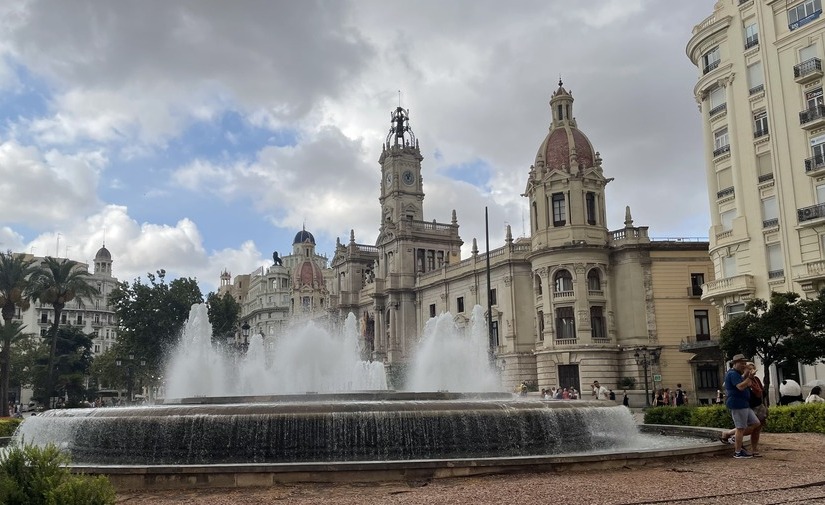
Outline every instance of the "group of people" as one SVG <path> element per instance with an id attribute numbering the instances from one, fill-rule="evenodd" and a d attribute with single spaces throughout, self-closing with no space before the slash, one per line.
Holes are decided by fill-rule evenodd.
<path id="1" fill-rule="evenodd" d="M 671 391 L 670 388 L 660 388 L 654 393 L 652 405 L 654 406 L 683 406 L 688 404 L 687 396 L 682 388 L 682 384 L 679 383 L 674 391 Z"/>
<path id="2" fill-rule="evenodd" d="M 574 387 L 552 387 L 548 389 L 541 388 L 541 399 L 575 400 L 580 398 L 580 392 Z"/>
<path id="3" fill-rule="evenodd" d="M 756 375 L 757 370 L 755 364 L 747 360 L 743 354 L 736 354 L 731 361 L 731 367 L 726 374 L 724 384 L 726 398 L 725 403 L 731 414 L 735 428 L 720 433 L 720 441 L 727 444 L 734 443 L 734 458 L 741 459 L 746 459 L 760 456 L 759 449 L 759 438 L 768 414 L 764 396 L 764 387 L 760 379 Z M 750 452 L 743 448 L 743 437 L 750 435 Z"/>

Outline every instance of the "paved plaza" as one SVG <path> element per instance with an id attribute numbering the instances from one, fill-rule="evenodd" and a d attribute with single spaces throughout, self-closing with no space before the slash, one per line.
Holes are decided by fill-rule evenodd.
<path id="1" fill-rule="evenodd" d="M 118 503 L 134 505 L 203 505 L 284 503 L 301 505 L 320 504 L 352 505 L 373 504 L 536 504 L 543 503 L 608 505 L 653 504 L 674 504 L 679 505 L 744 503 L 748 505 L 789 504 L 825 504 L 825 434 L 763 434 L 762 449 L 763 457 L 746 460 L 738 460 L 725 456 L 680 460 L 654 467 L 600 471 L 506 475 L 426 481 L 335 485 L 314 484 L 280 485 L 265 488 L 137 493 L 120 492 Z"/>

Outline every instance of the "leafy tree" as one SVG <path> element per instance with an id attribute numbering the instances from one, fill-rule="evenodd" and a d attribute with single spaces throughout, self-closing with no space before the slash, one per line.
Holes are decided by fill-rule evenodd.
<path id="1" fill-rule="evenodd" d="M 97 289 L 90 284 L 90 275 L 88 271 L 80 267 L 78 262 L 71 260 L 46 257 L 40 271 L 32 277 L 32 287 L 35 299 L 52 306 L 54 313 L 54 318 L 50 331 L 51 344 L 48 362 L 46 388 L 47 398 L 52 396 L 54 383 L 54 373 L 56 354 L 58 342 L 58 331 L 62 312 L 66 304 L 76 298 L 82 301 L 83 298 L 90 299 L 98 293 Z"/>
<path id="2" fill-rule="evenodd" d="M 47 350 L 43 347 L 41 339 L 29 333 L 24 332 L 25 326 L 19 322 L 12 322 L 10 326 L 4 326 L 0 327 L 0 332 L 4 333 L 9 330 L 12 333 L 11 340 L 10 375 L 10 388 L 16 389 L 20 387 L 33 385 L 34 381 L 33 376 L 35 361 L 38 356 L 47 356 Z"/>
<path id="3" fill-rule="evenodd" d="M 798 360 L 804 364 L 810 365 L 819 362 L 825 362 L 825 288 L 818 295 L 815 299 L 802 300 L 801 303 L 806 322 L 810 331 L 806 338 L 800 339 L 797 343 L 799 355 Z"/>
<path id="4" fill-rule="evenodd" d="M 120 351 L 135 355 L 146 360 L 147 366 L 140 372 L 148 376 L 157 376 L 163 364 L 164 357 L 169 349 L 173 347 L 193 305 L 204 301 L 196 280 L 189 278 L 178 278 L 168 284 L 165 282 L 166 270 L 158 270 L 157 275 L 147 274 L 148 284 L 136 279 L 131 285 L 125 282 L 119 283 L 110 296 L 110 301 L 119 320 L 121 328 L 119 334 Z"/>
<path id="5" fill-rule="evenodd" d="M 232 336 L 239 323 L 240 319 L 241 306 L 229 292 L 225 293 L 222 297 L 212 291 L 207 297 L 208 313 L 209 319 L 213 329 L 212 336 L 213 341 L 218 341 L 222 343 L 226 343 L 227 339 Z"/>
<path id="6" fill-rule="evenodd" d="M 91 349 L 93 345 L 92 337 L 83 333 L 82 329 L 76 326 L 66 325 L 59 328 L 54 371 L 54 390 L 68 397 L 69 405 L 75 405 L 89 396 L 86 387 L 86 378 L 89 373 L 93 359 Z M 41 352 L 35 351 L 32 375 L 35 397 L 43 401 L 54 395 L 47 395 L 47 388 L 49 361 L 49 350 L 51 346 L 51 337 L 47 336 L 44 340 Z"/>
<path id="7" fill-rule="evenodd" d="M 0 252 L 0 308 L 5 326 L 11 323 L 16 308 L 27 311 L 32 297 L 29 287 L 29 279 L 37 270 L 32 259 L 27 259 L 21 255 L 15 255 L 10 250 L 4 253 Z M 11 363 L 11 345 L 12 331 L 3 334 L 3 347 L 0 356 L 0 365 L 2 369 L 0 376 L 0 417 L 9 417 L 8 402 L 9 382 Z"/>
<path id="8" fill-rule="evenodd" d="M 796 293 L 775 293 L 771 294 L 770 305 L 763 299 L 754 299 L 748 302 L 744 314 L 728 322 L 722 329 L 720 335 L 720 346 L 729 358 L 738 353 L 748 356 L 758 356 L 766 371 L 774 364 L 789 360 L 796 360 L 802 362 L 811 361 L 810 348 L 807 344 L 812 337 L 805 319 L 804 305 Z M 765 373 L 765 390 L 770 390 L 770 375 Z"/>

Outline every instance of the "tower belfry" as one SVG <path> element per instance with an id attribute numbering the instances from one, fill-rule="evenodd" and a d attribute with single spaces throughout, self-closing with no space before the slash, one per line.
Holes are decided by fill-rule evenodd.
<path id="1" fill-rule="evenodd" d="M 423 220 L 423 201 L 424 197 L 421 173 L 421 162 L 423 158 L 420 152 L 418 142 L 409 124 L 409 110 L 398 106 L 390 115 L 391 125 L 379 159 L 382 173 L 382 183 L 379 201 L 381 206 L 381 227 L 404 220 Z"/>
<path id="2" fill-rule="evenodd" d="M 391 126 L 387 138 L 387 144 L 398 145 L 412 145 L 417 147 L 417 142 L 413 133 L 409 125 L 409 110 L 398 106 L 391 114 Z"/>

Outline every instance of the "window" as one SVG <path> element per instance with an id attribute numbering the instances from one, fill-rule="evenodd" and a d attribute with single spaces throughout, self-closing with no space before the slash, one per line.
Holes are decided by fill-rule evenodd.
<path id="1" fill-rule="evenodd" d="M 710 106 L 709 115 L 713 116 L 722 111 L 726 109 L 726 100 L 725 89 L 721 87 L 717 86 L 710 92 L 709 97 L 709 104 Z"/>
<path id="2" fill-rule="evenodd" d="M 717 156 L 725 152 L 729 152 L 729 141 L 728 128 L 724 127 L 714 132 L 714 156 Z"/>
<path id="3" fill-rule="evenodd" d="M 763 224 L 763 228 L 775 226 L 778 224 L 778 208 L 776 198 L 774 195 L 766 198 L 761 201 Z"/>
<path id="4" fill-rule="evenodd" d="M 544 339 L 543 334 L 545 329 L 544 320 L 544 316 L 543 311 L 538 311 L 537 316 L 538 340 L 542 340 Z"/>
<path id="5" fill-rule="evenodd" d="M 725 306 L 725 313 L 726 321 L 729 321 L 734 318 L 744 314 L 745 312 L 745 304 L 740 302 L 741 303 L 736 303 Z"/>
<path id="6" fill-rule="evenodd" d="M 767 114 L 765 110 L 754 113 L 754 138 L 758 138 L 768 134 L 768 123 Z"/>
<path id="7" fill-rule="evenodd" d="M 534 278 L 534 283 L 536 296 L 542 296 L 543 292 L 543 288 L 541 278 L 539 275 L 535 275 Z"/>
<path id="8" fill-rule="evenodd" d="M 825 134 L 817 137 L 810 140 L 811 144 L 812 164 L 811 169 L 820 167 L 825 165 Z"/>
<path id="9" fill-rule="evenodd" d="M 758 174 L 760 183 L 765 181 L 763 180 L 768 180 L 772 179 L 772 165 L 770 156 L 770 152 L 757 156 L 756 161 Z"/>
<path id="10" fill-rule="evenodd" d="M 575 339 L 576 335 L 574 313 L 573 307 L 561 307 L 556 310 L 556 340 L 565 339 Z"/>
<path id="11" fill-rule="evenodd" d="M 592 306 L 590 309 L 591 335 L 592 339 L 602 339 L 607 338 L 603 313 L 603 307 L 599 306 Z"/>
<path id="12" fill-rule="evenodd" d="M 749 93 L 752 95 L 764 90 L 764 76 L 761 61 L 748 66 L 747 69 L 747 74 L 749 89 Z"/>
<path id="13" fill-rule="evenodd" d="M 489 293 L 490 295 L 490 304 L 493 305 L 497 305 L 497 293 L 496 289 L 490 289 Z"/>
<path id="14" fill-rule="evenodd" d="M 793 7 L 788 10 L 788 15 L 789 29 L 794 30 L 818 18 L 821 13 L 821 0 L 807 0 L 802 3 Z"/>
<path id="15" fill-rule="evenodd" d="M 94 314 L 94 322 L 95 324 L 99 324 L 100 322 L 100 314 Z"/>
<path id="16" fill-rule="evenodd" d="M 720 223 L 723 231 L 729 231 L 733 229 L 733 222 L 736 213 L 735 208 L 721 213 L 720 216 Z"/>
<path id="17" fill-rule="evenodd" d="M 717 172 L 717 187 L 720 194 L 731 188 L 733 188 L 733 182 L 732 171 L 729 167 L 721 170 Z"/>
<path id="18" fill-rule="evenodd" d="M 720 385 L 719 378 L 719 371 L 717 366 L 708 365 L 697 366 L 697 375 L 698 383 L 697 385 L 699 389 L 705 389 L 714 390 L 719 389 Z"/>
<path id="19" fill-rule="evenodd" d="M 83 316 L 79 314 L 76 317 L 76 324 L 78 325 L 82 325 L 83 323 Z"/>
<path id="20" fill-rule="evenodd" d="M 435 269 L 435 251 L 433 250 L 427 250 L 426 252 L 427 264 L 427 271 L 431 271 Z"/>
<path id="21" fill-rule="evenodd" d="M 709 319 L 709 314 L 708 310 L 694 310 L 694 320 L 696 341 L 705 341 L 710 340 Z"/>
<path id="22" fill-rule="evenodd" d="M 66 324 L 67 322 L 67 314 L 62 314 L 61 317 L 60 323 L 62 324 Z"/>
<path id="23" fill-rule="evenodd" d="M 823 93 L 822 88 L 818 88 L 811 91 L 805 93 L 805 97 L 807 110 L 815 109 L 819 106 L 823 104 Z"/>
<path id="24" fill-rule="evenodd" d="M 94 353 L 96 354 L 100 353 L 100 346 L 99 344 L 95 344 L 94 347 Z"/>
<path id="25" fill-rule="evenodd" d="M 593 267 L 588 273 L 587 277 L 588 291 L 601 291 L 601 283 L 599 270 Z"/>
<path id="26" fill-rule="evenodd" d="M 444 264 L 444 252 L 442 251 L 437 251 L 436 254 L 436 263 L 438 268 L 441 268 Z"/>
<path id="27" fill-rule="evenodd" d="M 702 296 L 702 286 L 705 282 L 705 278 L 704 273 L 691 273 L 691 296 Z"/>
<path id="28" fill-rule="evenodd" d="M 587 221 L 588 225 L 596 225 L 596 202 L 595 193 L 591 192 L 587 192 L 585 200 L 586 205 Z"/>
<path id="29" fill-rule="evenodd" d="M 745 49 L 748 49 L 758 45 L 759 40 L 758 35 L 758 26 L 756 23 L 752 23 L 745 26 Z"/>
<path id="30" fill-rule="evenodd" d="M 573 291 L 573 285 L 572 276 L 569 271 L 565 270 L 560 270 L 555 274 L 554 279 L 554 292 L 558 292 Z"/>
<path id="31" fill-rule="evenodd" d="M 723 277 L 728 278 L 737 275 L 736 263 L 735 256 L 727 256 L 722 258 L 722 263 Z"/>
<path id="32" fill-rule="evenodd" d="M 776 243 L 777 244 L 771 244 L 766 246 L 766 251 L 768 267 L 768 279 L 775 279 L 784 277 L 784 261 L 780 244 Z"/>
<path id="33" fill-rule="evenodd" d="M 458 297 L 457 300 L 457 312 L 459 313 L 463 313 L 465 309 L 464 306 L 464 298 L 462 297 Z"/>
<path id="34" fill-rule="evenodd" d="M 566 223 L 566 215 L 565 198 L 563 193 L 554 193 L 552 196 L 552 203 L 553 221 L 555 227 L 564 226 Z"/>
<path id="35" fill-rule="evenodd" d="M 492 335 L 493 345 L 494 346 L 496 347 L 500 345 L 499 340 L 498 321 L 492 321 L 491 324 L 491 328 L 490 330 Z"/>
<path id="36" fill-rule="evenodd" d="M 702 59 L 703 63 L 703 73 L 707 73 L 717 68 L 720 62 L 720 56 L 719 47 L 717 46 L 712 49 L 703 55 Z"/>
<path id="37" fill-rule="evenodd" d="M 799 54 L 800 60 L 799 58 L 800 63 L 816 58 L 818 55 L 815 43 L 810 45 L 805 47 L 800 50 Z"/>
<path id="38" fill-rule="evenodd" d="M 825 203 L 825 184 L 821 184 L 821 185 L 816 186 L 816 190 L 817 202 L 819 204 Z"/>
<path id="39" fill-rule="evenodd" d="M 429 307 L 429 317 L 432 318 L 436 317 L 436 305 L 434 304 L 430 304 Z"/>
<path id="40" fill-rule="evenodd" d="M 48 323 L 48 315 L 46 312 L 42 312 L 40 316 L 40 323 Z"/>

